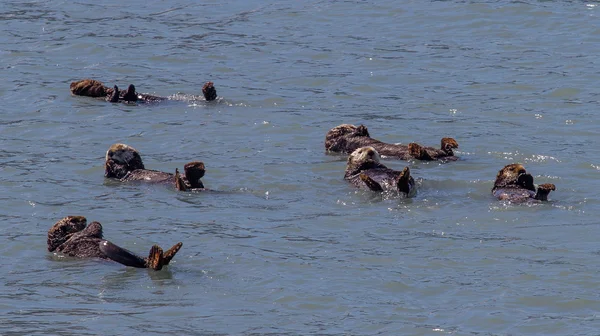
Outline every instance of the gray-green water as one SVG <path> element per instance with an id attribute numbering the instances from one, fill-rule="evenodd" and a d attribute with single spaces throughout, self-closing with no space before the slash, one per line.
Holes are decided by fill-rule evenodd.
<path id="1" fill-rule="evenodd" d="M 1 115 L 0 126 L 0 255 L 4 258 L 0 275 L 0 333 L 4 335 L 188 334 L 459 335 L 596 335 L 600 329 L 599 264 L 600 203 L 597 196 L 600 157 L 597 115 L 600 43 L 599 2 L 588 1 L 315 1 L 248 2 L 134 1 L 123 2 L 5 1 L 0 4 Z M 328 129 L 342 123 L 366 124 L 374 137 L 385 141 L 437 145 L 442 136 L 454 136 L 460 144 L 461 161 L 446 164 L 409 162 L 414 176 L 423 179 L 417 197 L 408 200 L 382 197 L 356 191 L 342 179 L 345 157 L 324 154 L 323 139 Z M 82 215 L 102 223 L 108 240 L 144 255 L 154 242 L 166 247 L 180 240 L 185 244 L 170 267 L 160 272 L 128 268 L 109 262 L 63 258 L 46 252 L 46 232 L 54 222 L 66 215 Z M 103 178 L 103 155 L 114 142 L 124 142 L 139 149 L 148 168 L 171 171 L 191 160 L 204 160 L 207 169 L 204 185 L 222 193 L 181 193 L 159 186 L 117 184 Z M 169 102 L 152 106 L 127 106 L 70 96 L 69 82 L 88 77 L 124 87 L 133 82 L 141 92 L 197 94 L 203 81 L 214 80 L 221 100 L 216 103 Z M 523 207 L 498 203 L 490 194 L 493 179 L 502 165 L 521 161 L 540 183 L 554 183 L 558 187 L 547 204 Z M 389 166 L 400 169 L 406 162 L 386 161 Z"/>

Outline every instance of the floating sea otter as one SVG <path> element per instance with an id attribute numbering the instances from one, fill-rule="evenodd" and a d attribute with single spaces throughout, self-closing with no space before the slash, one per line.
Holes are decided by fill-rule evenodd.
<path id="1" fill-rule="evenodd" d="M 358 148 L 349 155 L 344 179 L 348 180 L 357 187 L 374 191 L 384 191 L 388 190 L 397 191 L 404 194 L 408 197 L 414 196 L 416 192 L 415 182 L 412 176 L 410 176 L 410 171 L 409 167 L 405 167 L 402 171 L 398 171 L 388 168 L 379 162 L 380 158 L 378 153 L 372 146 Z"/>
<path id="2" fill-rule="evenodd" d="M 533 180 L 533 176 L 527 173 L 524 167 L 520 164 L 510 164 L 502 168 L 498 173 L 492 189 L 492 194 L 500 200 L 506 200 L 517 203 L 529 201 L 533 200 L 546 201 L 548 200 L 548 195 L 551 191 L 556 190 L 555 185 L 549 183 L 539 185 L 536 190 Z"/>
<path id="3" fill-rule="evenodd" d="M 124 144 L 117 143 L 112 145 L 108 150 L 105 157 L 105 177 L 118 179 L 123 182 L 130 181 L 141 181 L 155 183 L 166 183 L 175 185 L 176 189 L 181 191 L 190 190 L 203 190 L 204 186 L 201 180 L 205 173 L 205 167 L 203 163 L 198 161 L 189 162 L 184 167 L 185 176 L 181 177 L 177 168 L 174 174 L 153 170 L 149 170 L 145 168 L 140 155 L 138 151 L 132 147 Z"/>
<path id="4" fill-rule="evenodd" d="M 430 161 L 434 160 L 449 161 L 453 161 L 458 159 L 454 154 L 453 149 L 458 148 L 458 144 L 455 139 L 446 137 L 441 139 L 441 148 L 425 147 L 415 143 L 411 143 L 407 145 L 385 143 L 370 137 L 367 127 L 362 125 L 358 126 L 347 124 L 343 124 L 333 128 L 326 134 L 325 143 L 325 149 L 332 152 L 351 153 L 358 148 L 366 146 L 374 147 L 380 154 L 389 157 L 405 160 L 414 159 Z"/>
<path id="5" fill-rule="evenodd" d="M 126 90 L 122 91 L 115 85 L 113 88 L 106 87 L 102 82 L 92 79 L 82 79 L 84 80 L 75 81 L 70 84 L 70 90 L 72 94 L 82 96 L 101 98 L 111 102 L 136 102 L 140 101 L 149 103 L 167 100 L 170 98 L 141 93 L 137 93 L 134 85 L 130 84 Z M 217 99 L 217 93 L 215 88 L 213 82 L 206 82 L 202 88 L 203 95 L 206 101 L 211 101 Z"/>
<path id="6" fill-rule="evenodd" d="M 182 246 L 181 241 L 165 252 L 157 245 L 152 246 L 148 258 L 143 258 L 138 256 L 131 252 L 103 239 L 103 234 L 102 225 L 98 222 L 93 222 L 86 227 L 87 221 L 85 217 L 81 216 L 69 216 L 60 220 L 51 227 L 48 232 L 47 243 L 48 251 L 53 252 L 59 252 L 73 257 L 84 258 L 96 258 L 109 259 L 130 267 L 145 268 L 151 268 L 155 270 L 159 270 L 169 263 Z"/>

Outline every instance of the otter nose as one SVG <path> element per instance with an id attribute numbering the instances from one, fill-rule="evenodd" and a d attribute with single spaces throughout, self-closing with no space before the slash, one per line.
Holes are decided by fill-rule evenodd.
<path id="1" fill-rule="evenodd" d="M 524 168 L 520 168 L 518 171 L 518 173 L 519 175 L 524 174 L 526 174 L 526 170 Z"/>
<path id="2" fill-rule="evenodd" d="M 370 148 L 367 152 L 367 155 L 371 157 L 375 155 L 375 151 L 371 149 Z"/>

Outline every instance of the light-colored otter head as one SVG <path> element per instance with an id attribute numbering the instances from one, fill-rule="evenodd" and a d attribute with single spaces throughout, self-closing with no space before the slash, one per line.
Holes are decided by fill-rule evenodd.
<path id="1" fill-rule="evenodd" d="M 358 137 L 363 136 L 370 137 L 367 127 L 363 125 L 357 126 L 350 124 L 342 124 L 331 129 L 327 132 L 325 140 L 325 146 L 326 150 L 337 151 L 339 150 L 339 146 L 343 146 L 344 140 L 339 138 L 347 136 L 356 136 Z"/>
<path id="2" fill-rule="evenodd" d="M 108 150 L 105 157 L 105 177 L 122 179 L 128 172 L 138 169 L 145 169 L 145 168 L 140 155 L 138 151 L 134 148 L 125 144 L 118 143 L 112 145 Z"/>
<path id="3" fill-rule="evenodd" d="M 68 216 L 56 222 L 49 230 L 47 237 L 47 245 L 48 251 L 52 252 L 53 251 L 68 240 L 72 235 L 85 229 L 87 222 L 86 218 L 82 216 Z"/>
<path id="4" fill-rule="evenodd" d="M 378 163 L 380 162 L 380 156 L 374 147 L 368 146 L 362 147 L 357 149 L 349 155 L 348 160 L 348 166 L 356 167 L 368 161 L 372 161 Z"/>
<path id="5" fill-rule="evenodd" d="M 454 155 L 453 150 L 454 149 L 459 147 L 457 142 L 454 138 L 446 137 L 441 139 L 441 150 L 449 155 Z"/>
<path id="6" fill-rule="evenodd" d="M 516 163 L 518 164 L 511 164 L 507 165 L 498 172 L 496 179 L 494 183 L 494 189 L 496 188 L 510 186 L 518 186 L 525 187 L 521 184 L 526 183 L 523 181 L 519 184 L 519 177 L 522 175 L 527 173 L 523 165 Z"/>
<path id="7" fill-rule="evenodd" d="M 326 137 L 331 139 L 351 134 L 357 136 L 369 136 L 368 130 L 366 126 L 362 125 L 357 126 L 350 124 L 342 124 L 333 128 L 328 132 Z"/>

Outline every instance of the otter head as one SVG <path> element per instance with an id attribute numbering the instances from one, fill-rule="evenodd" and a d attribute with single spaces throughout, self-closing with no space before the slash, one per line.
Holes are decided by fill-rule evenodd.
<path id="1" fill-rule="evenodd" d="M 203 85 L 202 90 L 202 92 L 204 97 L 206 101 L 212 101 L 216 99 L 217 97 L 217 93 L 213 82 L 207 82 Z"/>
<path id="2" fill-rule="evenodd" d="M 48 251 L 52 252 L 69 239 L 72 235 L 85 229 L 87 221 L 85 217 L 81 216 L 69 216 L 60 220 L 51 227 L 48 232 L 47 239 L 47 243 Z"/>
<path id="3" fill-rule="evenodd" d="M 204 186 L 200 180 L 204 175 L 206 171 L 203 162 L 197 161 L 187 163 L 184 167 L 185 176 L 189 183 L 192 188 L 203 188 Z"/>
<path id="4" fill-rule="evenodd" d="M 357 126 L 350 124 L 343 124 L 330 129 L 327 133 L 325 139 L 325 146 L 326 150 L 337 151 L 344 147 L 345 142 L 344 137 L 347 136 L 363 136 L 370 137 L 367 127 L 363 125 Z"/>
<path id="5" fill-rule="evenodd" d="M 132 147 L 127 145 L 118 143 L 119 144 L 113 144 L 107 151 L 105 159 L 105 177 L 122 179 L 128 172 L 138 169 L 145 169 L 145 168 L 140 155 L 138 151 Z"/>
<path id="6" fill-rule="evenodd" d="M 335 127 L 330 130 L 327 134 L 327 138 L 332 139 L 348 135 L 359 136 L 365 136 L 369 137 L 369 133 L 367 127 L 363 125 L 357 126 L 350 124 L 342 124 Z"/>
<path id="7" fill-rule="evenodd" d="M 362 147 L 357 149 L 350 154 L 348 158 L 347 167 L 357 167 L 363 164 L 368 162 L 372 162 L 379 163 L 380 161 L 380 156 L 378 152 L 374 148 L 370 146 L 365 146 L 367 147 Z"/>
<path id="8" fill-rule="evenodd" d="M 520 176 L 527 173 L 523 165 L 519 164 L 508 164 L 498 172 L 496 179 L 494 183 L 494 189 L 496 188 L 509 186 L 522 187 L 526 186 L 529 183 L 526 178 L 522 177 L 520 181 L 519 180 Z"/>
<path id="9" fill-rule="evenodd" d="M 454 138 L 446 137 L 441 139 L 441 150 L 450 156 L 454 155 L 453 150 L 454 149 L 459 147 L 457 142 Z"/>
<path id="10" fill-rule="evenodd" d="M 90 79 L 83 79 L 83 80 L 72 82 L 70 85 L 70 91 L 75 95 L 94 97 L 103 97 L 107 95 L 106 89 L 102 82 L 96 80 Z"/>

